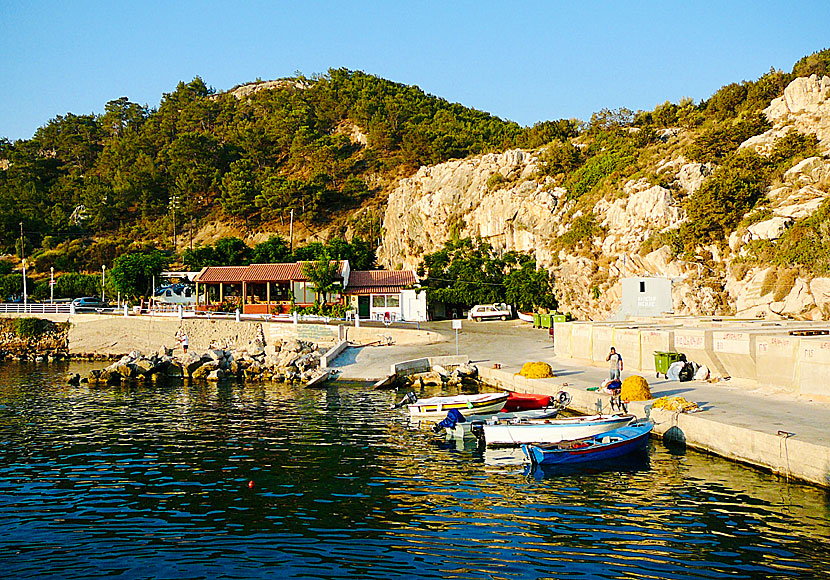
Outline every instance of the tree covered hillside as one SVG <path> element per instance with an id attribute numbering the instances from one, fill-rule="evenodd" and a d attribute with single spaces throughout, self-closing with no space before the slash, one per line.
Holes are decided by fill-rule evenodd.
<path id="1" fill-rule="evenodd" d="M 270 222 L 284 223 L 291 209 L 304 223 L 323 223 L 371 200 L 388 179 L 407 173 L 421 165 L 514 146 L 533 146 L 577 134 L 569 121 L 539 123 L 531 129 L 424 93 L 416 87 L 403 85 L 363 73 L 339 69 L 319 77 L 286 79 L 271 89 L 252 92 L 238 99 L 232 92 L 217 94 L 198 78 L 164 95 L 157 110 L 131 102 L 125 97 L 108 102 L 102 115 L 62 115 L 46 123 L 30 140 L 0 142 L 0 252 L 19 252 L 21 222 L 28 255 L 39 255 L 38 269 L 87 267 L 96 269 L 139 241 L 169 248 L 175 238 L 211 220 L 229 220 L 250 230 Z M 379 234 L 378 220 L 352 224 L 352 230 L 368 239 Z"/>

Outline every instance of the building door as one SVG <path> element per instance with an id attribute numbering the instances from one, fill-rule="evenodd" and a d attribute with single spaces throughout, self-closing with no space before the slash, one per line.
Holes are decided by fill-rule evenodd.
<path id="1" fill-rule="evenodd" d="M 369 318 L 370 314 L 370 296 L 358 296 L 358 316 L 361 318 Z"/>

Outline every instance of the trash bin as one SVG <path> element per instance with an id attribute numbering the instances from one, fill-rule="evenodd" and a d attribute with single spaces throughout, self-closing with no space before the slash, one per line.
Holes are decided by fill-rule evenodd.
<path id="1" fill-rule="evenodd" d="M 551 315 L 549 314 L 542 314 L 540 317 L 540 326 L 543 328 L 551 328 Z"/>
<path id="2" fill-rule="evenodd" d="M 538 313 L 533 313 L 533 327 L 536 328 L 540 328 L 541 323 L 540 322 L 540 314 Z"/>
<path id="3" fill-rule="evenodd" d="M 673 363 L 679 361 L 685 361 L 685 356 L 683 353 L 662 351 L 654 351 L 654 363 L 657 378 L 662 374 L 665 378 L 669 367 Z"/>
<path id="4" fill-rule="evenodd" d="M 558 314 L 552 316 L 553 323 L 562 323 L 566 322 L 566 315 L 562 314 Z"/>

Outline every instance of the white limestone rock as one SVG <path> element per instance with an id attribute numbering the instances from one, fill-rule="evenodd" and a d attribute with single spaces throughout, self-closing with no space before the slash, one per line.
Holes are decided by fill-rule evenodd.
<path id="1" fill-rule="evenodd" d="M 677 173 L 677 178 L 680 185 L 689 195 L 693 194 L 711 174 L 713 170 L 711 164 L 691 163 L 687 163 L 682 165 Z"/>
<path id="2" fill-rule="evenodd" d="M 830 136 L 830 77 L 826 76 L 819 78 L 816 74 L 808 77 L 802 77 L 796 78 L 785 88 L 783 96 L 773 100 L 764 112 L 775 128 L 790 125 L 801 132 L 814 134 L 827 149 L 827 141 Z"/>
<path id="3" fill-rule="evenodd" d="M 792 223 L 792 218 L 777 216 L 767 220 L 756 223 L 747 228 L 749 234 L 752 239 L 774 240 L 779 238 Z"/>

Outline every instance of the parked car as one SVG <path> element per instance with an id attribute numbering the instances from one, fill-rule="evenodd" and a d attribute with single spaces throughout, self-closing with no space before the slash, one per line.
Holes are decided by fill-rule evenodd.
<path id="1" fill-rule="evenodd" d="M 102 301 L 100 298 L 94 297 L 80 297 L 82 298 L 77 298 L 72 301 L 76 312 L 100 312 L 101 310 L 111 308 L 111 306 L 106 301 Z"/>
<path id="2" fill-rule="evenodd" d="M 475 321 L 481 321 L 487 319 L 495 319 L 506 320 L 512 316 L 512 310 L 510 306 L 504 303 L 491 304 L 476 305 L 468 312 L 468 319 Z"/>

